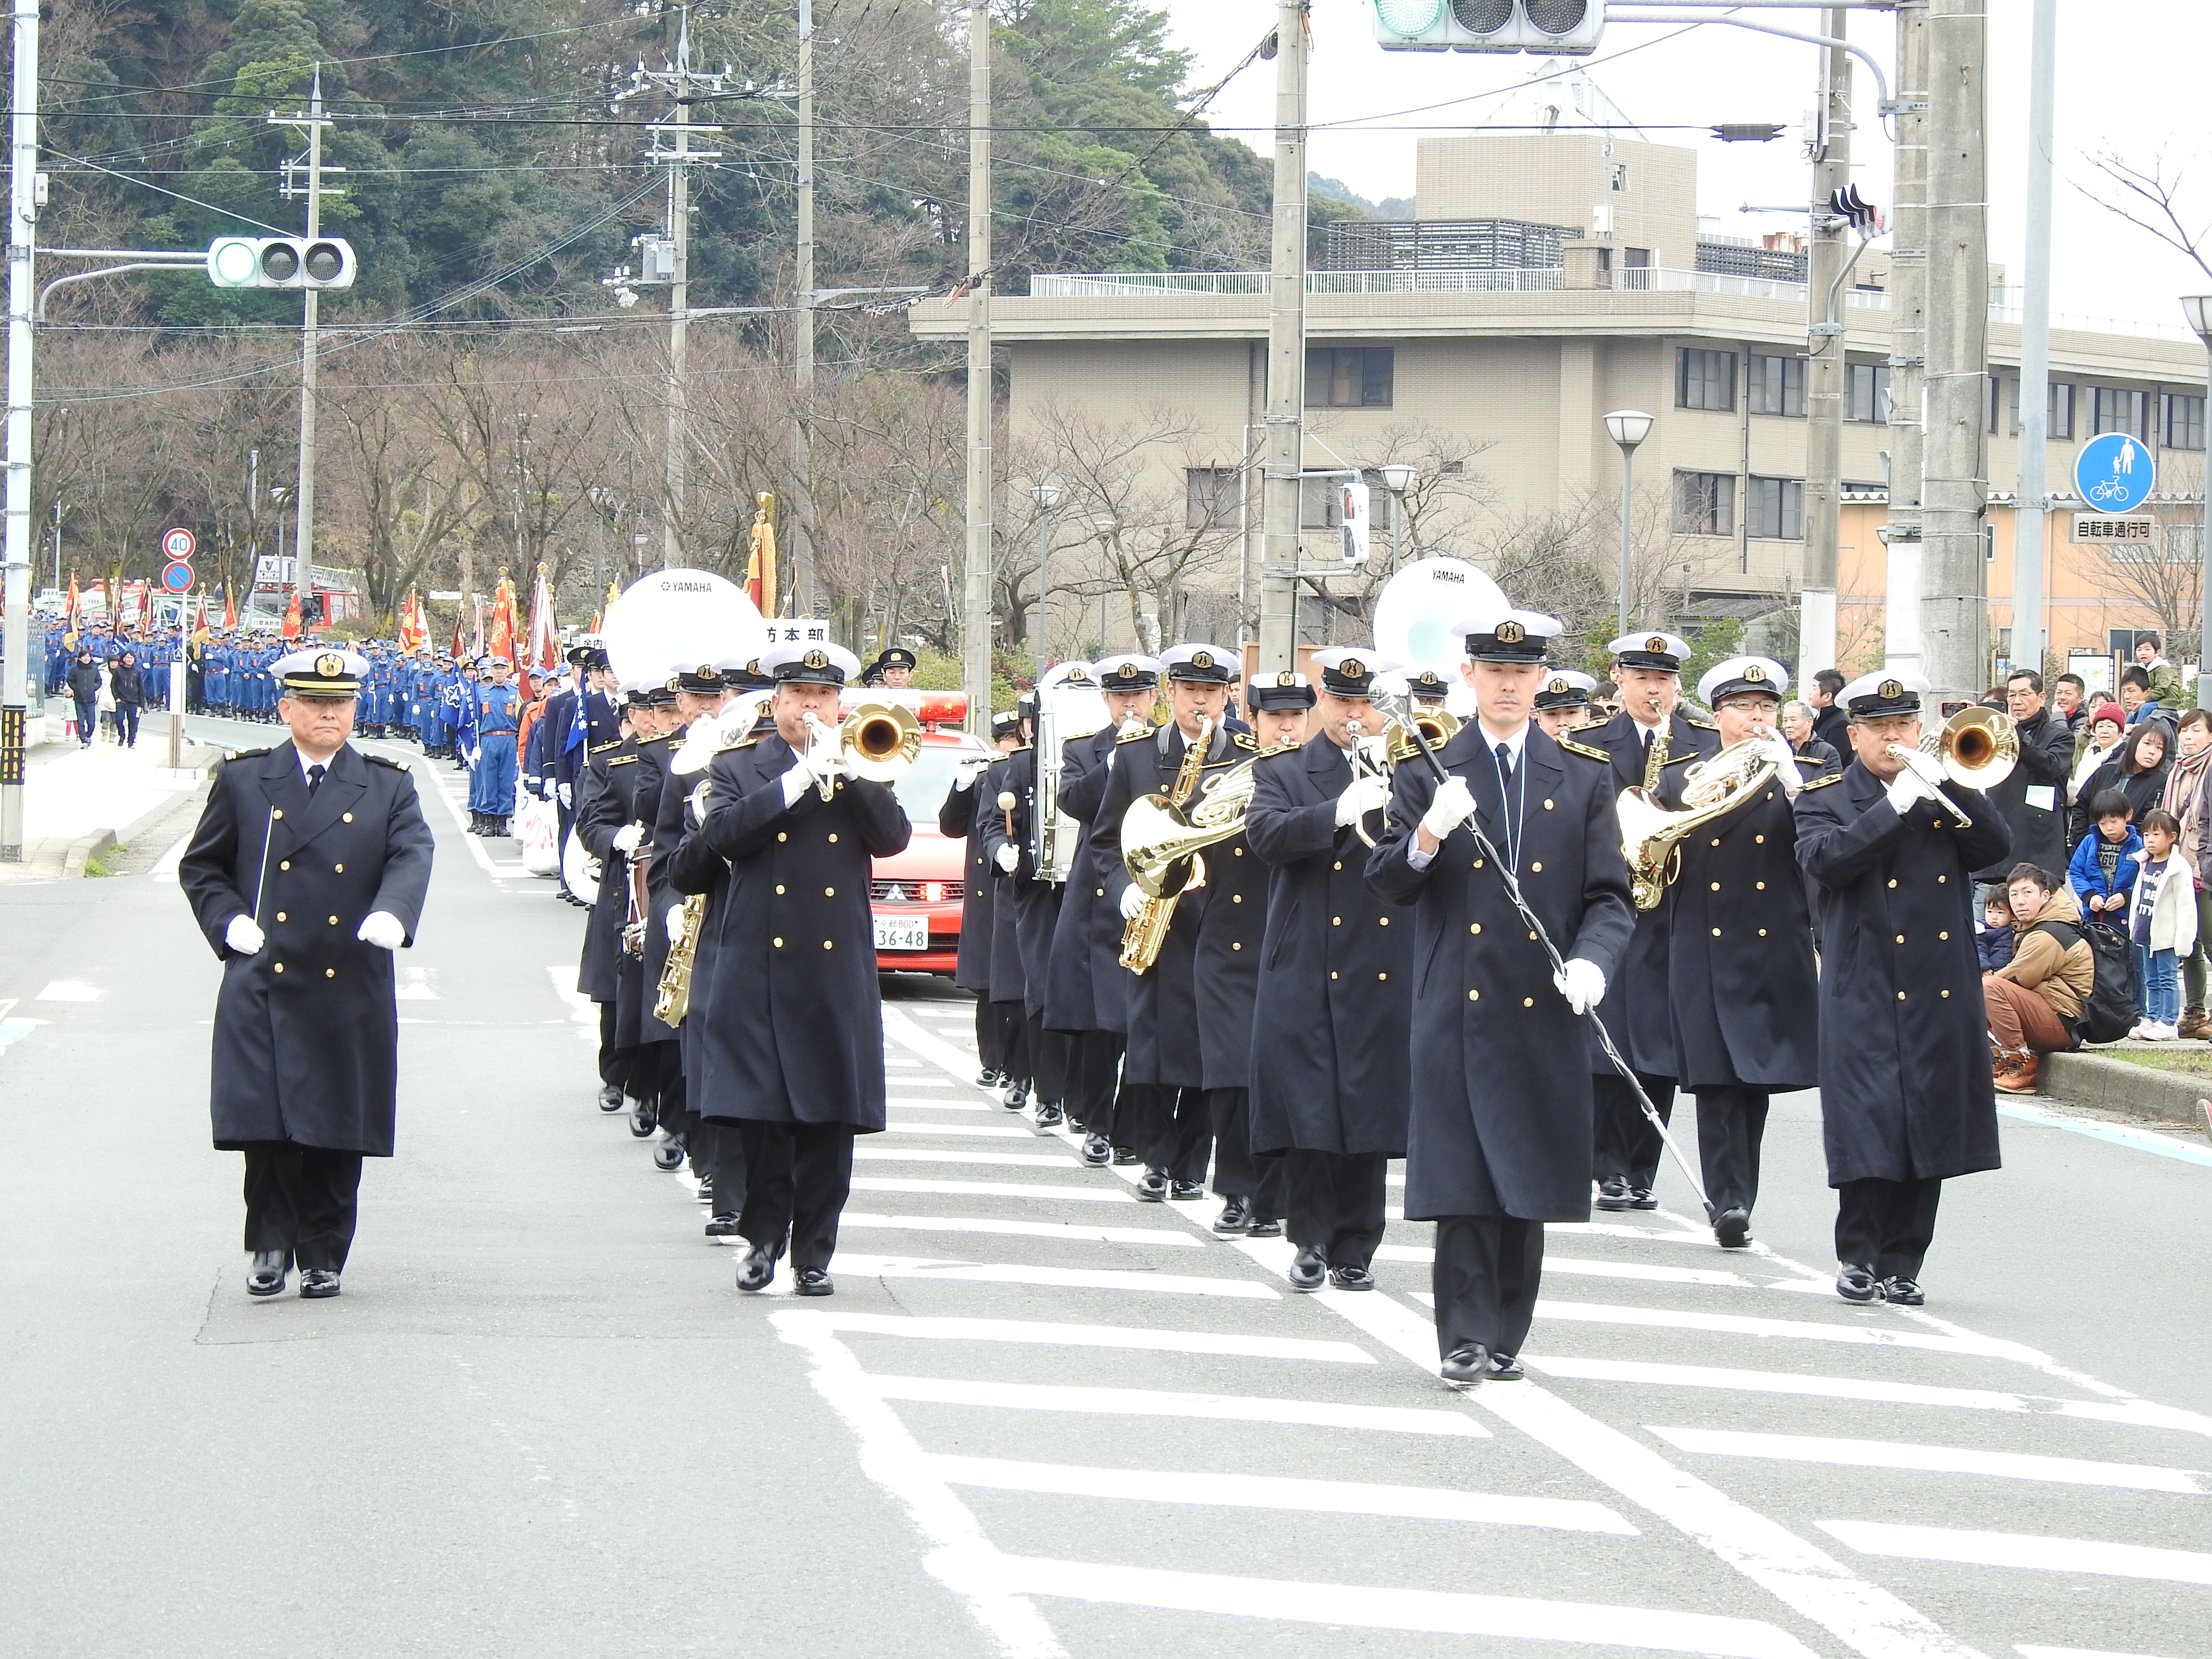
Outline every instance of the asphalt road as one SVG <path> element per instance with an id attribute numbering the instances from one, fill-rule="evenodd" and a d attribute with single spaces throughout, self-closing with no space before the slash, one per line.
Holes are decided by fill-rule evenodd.
<path id="1" fill-rule="evenodd" d="M 155 848 L 143 872 L 0 893 L 0 1656 L 1110 1655 L 1170 1649 L 1290 1654 L 2002 1656 L 2211 1655 L 2212 1468 L 2212 1154 L 2181 1140 L 2008 1118 L 2004 1171 L 1953 1184 L 1919 1313 L 1836 1301 L 1814 1100 L 1778 1104 L 1754 1252 L 1723 1255 L 1693 1226 L 1679 1184 L 1661 1212 L 1555 1230 L 1528 1382 L 1457 1395 L 1435 1380 L 1423 1226 L 1393 1224 L 1376 1294 L 1289 1292 L 1286 1246 L 1212 1237 L 1213 1204 L 1139 1206 L 1125 1170 L 1095 1171 L 974 1086 L 970 1005 L 928 981 L 890 981 L 890 1133 L 862 1141 L 831 1301 L 740 1296 L 689 1188 L 592 1103 L 594 1024 L 572 989 L 580 916 L 429 800 L 440 862 L 419 945 L 403 957 L 401 1150 L 365 1179 L 362 1232 L 337 1301 L 246 1298 L 236 1158 L 208 1149 L 204 1064 L 217 970 Z M 459 774 L 417 769 L 452 803 Z"/>

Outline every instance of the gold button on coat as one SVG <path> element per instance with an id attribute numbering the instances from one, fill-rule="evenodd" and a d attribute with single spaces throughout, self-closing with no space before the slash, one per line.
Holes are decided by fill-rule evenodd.
<path id="1" fill-rule="evenodd" d="M 283 922 L 288 919 L 286 912 L 279 911 L 276 916 L 276 920 L 280 922 Z"/>
<path id="2" fill-rule="evenodd" d="M 1482 925 L 1479 922 L 1472 922 L 1470 926 L 1470 933 L 1475 935 L 1480 935 L 1482 932 Z"/>
<path id="3" fill-rule="evenodd" d="M 1533 1008 L 1534 1003 L 1534 999 L 1524 997 L 1523 1008 Z"/>
<path id="4" fill-rule="evenodd" d="M 1479 989 L 1470 988 L 1468 994 L 1469 1001 L 1477 1001 L 1480 998 Z"/>
<path id="5" fill-rule="evenodd" d="M 834 832 L 830 832 L 827 837 L 829 842 L 834 844 L 838 841 L 838 837 L 837 834 Z"/>
<path id="6" fill-rule="evenodd" d="M 272 821 L 280 821 L 283 818 L 284 814 L 282 809 L 273 809 L 271 814 Z"/>
<path id="7" fill-rule="evenodd" d="M 833 885 L 824 888 L 825 896 L 834 896 L 836 890 Z"/>
<path id="8" fill-rule="evenodd" d="M 1531 873 L 1540 873 L 1543 868 L 1541 861 L 1534 861 L 1531 866 Z"/>
<path id="9" fill-rule="evenodd" d="M 1906 1000 L 1906 993 L 1901 990 L 1897 993 L 1897 1000 L 1901 1002 Z"/>
<path id="10" fill-rule="evenodd" d="M 333 915 L 328 917 L 328 925 L 335 926 L 338 924 L 339 918 L 337 915 Z"/>
<path id="11" fill-rule="evenodd" d="M 334 873 L 343 873 L 344 866 L 343 863 L 338 863 L 334 866 Z"/>
<path id="12" fill-rule="evenodd" d="M 335 969 L 325 969 L 325 979 L 335 977 Z"/>
<path id="13" fill-rule="evenodd" d="M 285 965 L 280 962 L 274 964 L 274 972 L 280 974 L 285 971 Z"/>
<path id="14" fill-rule="evenodd" d="M 1341 926 L 1341 916 L 1332 916 L 1331 926 Z"/>
<path id="15" fill-rule="evenodd" d="M 785 943 L 781 937 L 776 937 L 772 939 L 772 944 L 775 948 L 781 948 Z"/>
<path id="16" fill-rule="evenodd" d="M 833 941 L 826 939 L 823 943 L 823 948 L 827 951 L 833 949 Z"/>
<path id="17" fill-rule="evenodd" d="M 345 823 L 349 823 L 354 821 L 353 815 L 349 811 L 342 815 L 342 821 Z"/>
<path id="18" fill-rule="evenodd" d="M 279 867 L 281 871 L 289 871 L 290 867 L 289 860 L 280 861 Z"/>
<path id="19" fill-rule="evenodd" d="M 775 888 L 775 894 L 781 896 L 785 894 L 786 889 L 785 884 L 778 884 Z"/>

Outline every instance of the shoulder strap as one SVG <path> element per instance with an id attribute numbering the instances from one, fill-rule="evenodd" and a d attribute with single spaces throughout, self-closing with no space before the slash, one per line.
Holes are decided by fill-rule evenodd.
<path id="1" fill-rule="evenodd" d="M 2031 926 L 2029 932 L 2043 932 L 2060 944 L 2062 950 L 2070 949 L 2073 944 L 2081 941 L 2086 936 L 2083 930 L 2073 924 L 2054 919 L 2039 921 Z"/>

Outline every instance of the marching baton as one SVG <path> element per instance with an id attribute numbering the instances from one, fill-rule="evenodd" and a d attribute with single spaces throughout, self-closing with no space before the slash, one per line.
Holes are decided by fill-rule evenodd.
<path id="1" fill-rule="evenodd" d="M 1632 1090 L 1643 1113 L 1708 1212 L 1712 1209 L 1699 1170 L 1685 1157 L 1635 1073 L 1621 1055 L 1595 1006 L 1586 1011 L 1606 1057 Z M 1516 872 L 1502 859 L 1472 812 L 1463 822 L 1486 862 L 1498 870 L 1511 902 L 1544 951 L 1557 974 L 1564 969 L 1564 959 L 1543 924 L 1524 899 Z M 1404 698 L 1378 696 L 1374 700 L 1385 714 L 1410 732 L 1439 784 L 1449 775 L 1425 733 L 1410 715 L 1410 708 Z"/>
<path id="2" fill-rule="evenodd" d="M 264 836 L 254 902 L 251 919 L 258 928 L 264 890 L 266 872 L 270 853 L 270 844 L 272 838 L 276 810 L 272 805 L 264 829 Z"/>

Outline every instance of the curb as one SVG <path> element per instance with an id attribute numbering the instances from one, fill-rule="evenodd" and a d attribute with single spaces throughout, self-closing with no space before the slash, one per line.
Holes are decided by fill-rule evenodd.
<path id="1" fill-rule="evenodd" d="M 2133 1112 L 2163 1121 L 2197 1126 L 2202 1121 L 2197 1103 L 2212 1095 L 2212 1078 L 2182 1075 L 2086 1052 L 2042 1055 L 2039 1094 L 2082 1104 Z"/>
<path id="2" fill-rule="evenodd" d="M 62 879 L 86 878 L 86 865 L 106 855 L 118 847 L 128 847 L 149 827 L 173 812 L 180 800 L 202 792 L 204 784 L 165 800 L 124 826 L 92 831 L 73 842 L 64 855 Z M 221 758 L 222 749 L 204 744 L 187 744 L 181 757 L 186 763 L 182 770 L 206 770 Z"/>

